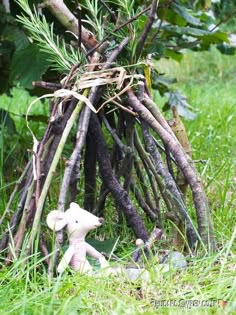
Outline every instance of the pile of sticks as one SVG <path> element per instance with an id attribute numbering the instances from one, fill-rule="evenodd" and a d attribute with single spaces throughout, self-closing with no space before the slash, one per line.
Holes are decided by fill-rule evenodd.
<path id="1" fill-rule="evenodd" d="M 40 247 L 45 256 L 49 256 L 40 224 L 46 219 L 43 211 L 54 173 L 62 156 L 63 149 L 72 131 L 72 126 L 77 125 L 76 138 L 70 158 L 66 162 L 63 178 L 58 199 L 58 209 L 63 212 L 70 201 L 75 201 L 79 193 L 78 182 L 84 175 L 84 208 L 91 211 L 95 210 L 102 216 L 107 196 L 112 195 L 118 216 L 113 220 L 122 222 L 123 217 L 136 236 L 145 242 L 150 238 L 143 219 L 144 213 L 157 227 L 162 228 L 166 219 L 172 220 L 178 227 L 181 222 L 183 228 L 181 233 L 187 233 L 188 245 L 192 249 L 198 241 L 207 251 L 215 248 L 215 242 L 208 203 L 202 184 L 190 155 L 184 148 L 182 143 L 152 99 L 144 77 L 132 70 L 128 76 L 125 72 L 121 79 L 113 80 L 120 74 L 117 65 L 120 56 L 125 55 L 125 50 L 130 40 L 128 37 L 117 43 L 113 51 L 106 54 L 105 40 L 100 43 L 96 41 L 94 34 L 82 27 L 81 22 L 68 10 L 63 1 L 48 0 L 43 3 L 66 28 L 78 34 L 79 47 L 82 45 L 88 61 L 87 74 L 97 72 L 96 79 L 105 75 L 108 81 L 100 85 L 87 86 L 82 88 L 74 78 L 81 63 L 75 64 L 61 84 L 40 82 L 34 84 L 53 90 L 76 91 L 92 104 L 92 108 L 74 96 L 59 97 L 53 103 L 49 120 L 44 136 L 34 149 L 32 157 L 20 178 L 10 198 L 1 221 L 3 224 L 20 188 L 21 190 L 17 206 L 11 218 L 7 229 L 0 242 L 0 250 L 6 249 L 6 264 L 19 255 L 26 232 L 30 231 L 25 252 L 26 257 L 32 250 L 36 237 L 40 232 Z M 158 1 L 154 1 L 142 14 L 149 11 L 148 20 L 137 45 L 137 57 L 141 54 L 150 29 L 154 21 Z M 188 184 L 191 191 L 197 219 L 196 228 L 190 216 L 184 195 Z M 63 243 L 63 233 L 57 232 L 57 251 Z M 184 184 L 181 189 L 176 173 L 180 174 Z M 110 134 L 109 146 L 111 150 L 107 147 L 107 133 Z M 101 177 L 102 185 L 98 185 L 97 176 Z M 12 247 L 7 247 L 11 238 L 14 243 Z M 132 19 L 124 24 L 132 23 Z M 179 118 L 176 112 L 175 119 Z"/>

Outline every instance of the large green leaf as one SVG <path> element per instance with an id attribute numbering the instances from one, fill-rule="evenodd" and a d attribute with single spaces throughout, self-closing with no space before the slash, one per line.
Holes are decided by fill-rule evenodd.
<path id="1" fill-rule="evenodd" d="M 103 252 L 109 254 L 114 250 L 114 247 L 117 241 L 117 239 L 113 238 L 109 239 L 106 240 L 102 241 L 101 241 L 94 239 L 86 239 L 86 243 L 87 242 L 92 246 L 98 250 L 99 252 Z"/>
<path id="2" fill-rule="evenodd" d="M 187 22 L 192 25 L 196 26 L 200 26 L 202 25 L 201 21 L 192 15 L 190 13 L 185 7 L 178 4 L 174 2 L 171 3 L 171 8 Z"/>
<path id="3" fill-rule="evenodd" d="M 157 14 L 159 19 L 164 20 L 172 24 L 180 26 L 185 26 L 187 24 L 185 19 L 183 18 L 173 10 L 169 8 L 165 9 L 159 8 Z"/>
<path id="4" fill-rule="evenodd" d="M 164 30 L 173 36 L 180 35 L 190 36 L 193 37 L 197 38 L 201 40 L 201 45 L 206 48 L 213 44 L 219 44 L 225 42 L 229 42 L 228 34 L 224 32 L 219 31 L 215 32 L 213 32 L 201 29 L 189 27 L 180 27 L 171 25 L 167 25 L 163 27 Z"/>
<path id="5" fill-rule="evenodd" d="M 164 74 L 158 73 L 158 71 L 154 68 L 153 68 L 151 73 L 151 77 L 152 87 L 153 89 L 158 90 L 161 96 L 164 96 L 165 93 L 169 92 L 170 85 L 176 82 L 176 79 L 168 78 L 163 75 Z"/>
<path id="6" fill-rule="evenodd" d="M 174 61 L 180 62 L 182 60 L 183 56 L 183 54 L 179 52 L 173 51 L 175 50 L 166 49 L 165 52 L 165 57 L 167 57 L 176 60 Z"/>
<path id="7" fill-rule="evenodd" d="M 212 33 L 208 31 L 202 29 L 190 27 L 180 27 L 172 25 L 166 25 L 162 28 L 167 32 L 174 35 L 186 35 L 196 37 L 200 37 L 208 35 L 211 35 Z"/>
<path id="8" fill-rule="evenodd" d="M 0 108 L 8 113 L 13 121 L 16 129 L 18 133 L 23 134 L 28 132 L 26 125 L 26 115 L 29 105 L 36 98 L 30 96 L 29 92 L 23 89 L 15 88 L 10 90 L 10 95 L 4 94 L 0 95 Z M 49 114 L 48 101 L 38 101 L 31 109 L 28 116 L 28 121 L 30 124 L 32 130 L 37 134 L 40 132 L 44 131 L 45 127 L 43 123 L 47 122 L 48 118 L 47 118 Z"/>
<path id="9" fill-rule="evenodd" d="M 153 57 L 157 59 L 158 59 L 162 58 L 165 54 L 165 47 L 161 41 L 159 40 L 154 40 L 153 42 L 148 45 L 147 52 L 145 51 L 148 55 L 149 52 L 149 54 L 153 54 Z"/>
<path id="10" fill-rule="evenodd" d="M 228 34 L 223 32 L 217 31 L 219 32 L 212 32 L 211 34 L 201 37 L 201 47 L 205 49 L 208 49 L 210 46 L 211 45 L 221 44 L 225 42 L 225 43 L 229 43 Z"/>
<path id="11" fill-rule="evenodd" d="M 17 50 L 20 50 L 26 48 L 29 44 L 30 43 L 27 37 L 23 31 L 19 29 L 16 25 L 13 25 L 9 24 L 11 25 L 6 25 L 3 29 L 1 33 L 2 39 L 3 37 L 5 41 L 6 40 L 14 42 L 16 51 Z"/>
<path id="12" fill-rule="evenodd" d="M 48 55 L 41 51 L 36 44 L 32 44 L 25 48 L 26 49 L 19 50 L 15 52 L 12 60 L 10 78 L 10 82 L 13 84 L 19 82 L 22 87 L 29 89 L 33 89 L 32 82 L 35 81 L 40 80 L 42 76 L 46 71 L 51 63 L 47 59 Z"/>
<path id="13" fill-rule="evenodd" d="M 226 44 L 219 44 L 221 45 L 217 45 L 217 49 L 223 54 L 228 55 L 235 55 L 236 53 L 236 47 Z"/>
<path id="14" fill-rule="evenodd" d="M 192 107 L 188 104 L 187 99 L 187 97 L 177 90 L 178 91 L 171 91 L 166 93 L 166 96 L 169 97 L 169 98 L 163 109 L 166 110 L 169 108 L 173 107 L 177 107 L 176 108 L 179 114 L 180 115 L 185 118 L 191 120 L 195 119 L 197 115 L 193 112 L 192 111 Z"/>

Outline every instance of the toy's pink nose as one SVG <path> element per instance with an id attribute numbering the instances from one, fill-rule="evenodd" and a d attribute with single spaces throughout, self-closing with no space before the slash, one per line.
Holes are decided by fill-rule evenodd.
<path id="1" fill-rule="evenodd" d="M 104 222 L 104 218 L 101 217 L 97 220 L 102 224 Z"/>

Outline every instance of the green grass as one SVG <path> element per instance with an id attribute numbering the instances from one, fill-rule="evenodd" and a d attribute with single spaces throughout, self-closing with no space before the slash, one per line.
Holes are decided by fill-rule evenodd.
<path id="1" fill-rule="evenodd" d="M 194 121 L 184 121 L 192 144 L 194 159 L 206 160 L 205 164 L 198 163 L 197 166 L 201 175 L 210 201 L 213 220 L 220 252 L 208 257 L 190 258 L 187 270 L 173 271 L 165 273 L 151 271 L 151 280 L 147 285 L 126 281 L 121 277 L 107 277 L 103 278 L 66 272 L 61 278 L 56 278 L 50 281 L 38 256 L 32 257 L 31 263 L 23 267 L 23 260 L 18 260 L 11 267 L 0 269 L 0 314 L 120 314 L 220 314 L 236 314 L 236 257 L 235 244 L 236 200 L 235 196 L 236 186 L 236 92 L 235 85 L 236 81 L 235 72 L 236 56 L 225 57 L 219 54 L 215 49 L 210 52 L 198 53 L 188 53 L 180 64 L 170 61 L 162 61 L 156 65 L 160 71 L 178 79 L 178 83 L 175 87 L 179 89 L 188 96 L 190 104 L 197 110 L 198 116 Z M 160 307 L 160 303 L 171 303 L 166 301 L 176 301 L 185 307 Z M 200 304 L 213 303 L 213 307 L 191 307 L 191 303 Z M 224 309 L 219 305 L 222 300 L 227 301 L 228 305 Z M 125 239 L 118 240 L 125 249 Z M 157 100 L 161 106 L 165 101 L 158 98 Z M 133 246 L 126 244 L 129 249 Z"/>
<path id="2" fill-rule="evenodd" d="M 223 240 L 231 237 L 236 221 L 236 214 L 235 210 L 236 202 L 235 194 L 236 188 L 236 180 L 235 176 L 236 170 L 236 91 L 235 87 L 236 81 L 235 67 L 232 66 L 236 63 L 236 56 L 223 56 L 215 49 L 209 52 L 203 52 L 199 54 L 190 53 L 186 54 L 183 61 L 179 64 L 173 61 L 161 61 L 157 66 L 158 70 L 165 73 L 169 76 L 176 77 L 178 81 L 174 88 L 180 89 L 188 98 L 190 103 L 196 110 L 198 114 L 197 118 L 193 121 L 184 121 L 187 129 L 193 152 L 193 158 L 196 160 L 206 160 L 206 163 L 198 163 L 197 166 L 202 178 L 209 198 L 214 219 L 215 227 L 218 238 Z M 158 99 L 162 105 L 163 100 Z"/>

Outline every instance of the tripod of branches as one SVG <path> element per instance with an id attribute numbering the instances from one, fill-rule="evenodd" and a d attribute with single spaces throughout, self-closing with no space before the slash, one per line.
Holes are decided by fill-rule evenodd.
<path id="1" fill-rule="evenodd" d="M 61 184 L 57 208 L 64 212 L 69 202 L 76 201 L 80 191 L 78 183 L 83 170 L 84 182 L 84 208 L 102 215 L 108 194 L 112 196 L 117 212 L 117 219 L 120 223 L 124 218 L 136 236 L 145 242 L 150 238 L 143 219 L 146 215 L 157 227 L 162 228 L 167 219 L 172 221 L 180 230 L 182 241 L 186 230 L 188 248 L 192 249 L 198 241 L 207 251 L 215 248 L 215 242 L 208 203 L 202 184 L 189 152 L 171 125 L 164 117 L 153 100 L 145 77 L 132 68 L 129 74 L 119 64 L 119 57 L 126 54 L 126 47 L 132 39 L 130 35 L 114 45 L 112 50 L 107 51 L 107 38 L 98 43 L 94 34 L 82 26 L 80 18 L 76 18 L 68 9 L 63 1 L 47 0 L 43 4 L 67 29 L 78 35 L 78 48 L 83 51 L 88 61 L 86 75 L 91 85 L 81 85 L 76 78 L 81 62 L 74 65 L 62 83 L 37 82 L 34 84 L 55 91 L 72 91 L 64 97 L 58 92 L 58 97 L 53 100 L 49 121 L 43 137 L 33 150 L 32 157 L 20 178 L 10 198 L 1 221 L 3 223 L 20 189 L 20 195 L 16 208 L 10 220 L 9 226 L 0 242 L 0 250 L 6 250 L 6 265 L 20 254 L 26 231 L 30 231 L 24 255 L 29 255 L 34 245 L 36 237 L 40 235 L 39 244 L 49 266 L 48 252 L 41 224 L 45 220 L 44 209 L 51 184 L 65 145 L 74 129 L 72 128 L 76 123 L 77 129 L 70 158 L 65 163 L 63 179 Z M 148 18 L 142 33 L 136 46 L 136 57 L 140 57 L 151 27 L 155 21 L 158 1 L 154 0 L 141 14 L 148 14 Z M 187 185 L 191 191 L 197 219 L 197 228 L 190 216 L 185 195 Z M 117 18 L 114 12 L 101 0 L 101 5 L 105 5 L 114 23 L 114 32 L 132 23 L 136 17 L 118 26 L 116 24 Z M 58 232 L 56 236 L 56 251 L 58 254 L 63 241 L 63 232 Z M 93 80 L 106 77 L 104 82 L 96 85 Z M 174 114 L 174 124 L 180 117 L 175 109 Z M 12 236 L 14 246 L 9 249 L 10 236 Z M 112 142 L 111 150 L 108 149 L 107 138 Z M 102 182 L 99 188 L 97 181 L 99 175 Z M 81 96 L 79 100 L 74 91 L 78 91 Z M 85 97 L 93 107 L 88 106 Z"/>

